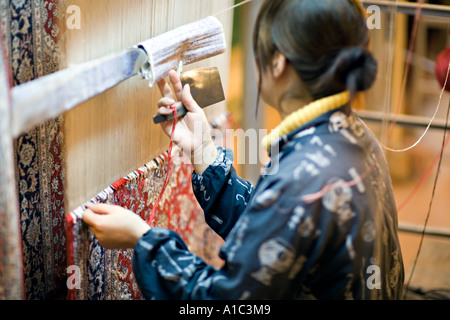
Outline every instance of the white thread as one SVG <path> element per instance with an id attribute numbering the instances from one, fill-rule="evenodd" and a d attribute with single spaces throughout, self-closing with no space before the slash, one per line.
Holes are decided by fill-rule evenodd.
<path id="1" fill-rule="evenodd" d="M 390 148 L 386 146 L 381 142 L 380 143 L 383 148 L 389 151 L 399 153 L 409 151 L 415 147 L 421 142 L 428 132 L 430 127 L 436 116 L 441 104 L 443 95 L 448 79 L 450 71 L 450 65 L 449 63 L 446 80 L 443 88 L 441 91 L 439 101 L 435 111 L 427 127 L 424 132 L 418 140 L 411 146 L 407 148 L 401 149 L 396 149 Z M 212 15 L 212 16 L 216 16 L 236 8 L 245 4 L 254 1 L 252 0 L 246 0 L 239 3 Z M 397 4 L 398 0 L 395 0 L 393 14 L 392 12 L 393 17 L 397 12 Z M 391 31 L 395 28 L 391 27 Z"/>
<path id="2" fill-rule="evenodd" d="M 427 133 L 438 112 L 439 109 L 442 101 L 443 94 L 445 90 L 450 72 L 450 62 L 449 64 L 445 82 L 440 94 L 439 101 L 434 113 L 427 127 L 424 132 L 418 140 L 411 146 L 407 148 L 398 150 L 390 148 L 384 145 L 380 142 L 383 148 L 389 151 L 399 153 L 408 151 L 414 148 L 415 147 L 420 143 Z"/>
<path id="3" fill-rule="evenodd" d="M 246 0 L 244 1 L 232 6 L 217 13 L 212 15 L 213 16 L 217 16 L 224 13 L 228 11 L 236 8 L 245 4 L 254 1 L 252 0 Z"/>

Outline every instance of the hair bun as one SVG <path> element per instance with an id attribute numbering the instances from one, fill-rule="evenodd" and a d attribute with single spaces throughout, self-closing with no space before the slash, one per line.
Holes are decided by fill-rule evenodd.
<path id="1" fill-rule="evenodd" d="M 347 89 L 352 92 L 364 91 L 370 88 L 375 81 L 377 75 L 378 67 L 377 61 L 369 51 L 360 47 L 352 47 L 341 50 L 338 54 L 333 65 L 330 70 L 334 75 L 335 81 L 338 81 L 346 85 Z"/>

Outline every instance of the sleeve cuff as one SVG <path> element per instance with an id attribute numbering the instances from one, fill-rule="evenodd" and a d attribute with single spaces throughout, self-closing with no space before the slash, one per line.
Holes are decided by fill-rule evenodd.
<path id="1" fill-rule="evenodd" d="M 228 148 L 224 148 L 219 146 L 216 147 L 217 151 L 217 155 L 216 158 L 213 163 L 211 163 L 208 167 L 202 174 L 198 174 L 194 172 L 194 175 L 198 176 L 202 176 L 206 173 L 211 173 L 206 171 L 216 170 L 223 170 L 221 174 L 228 175 L 229 172 L 233 164 L 234 159 L 234 155 L 232 150 Z"/>

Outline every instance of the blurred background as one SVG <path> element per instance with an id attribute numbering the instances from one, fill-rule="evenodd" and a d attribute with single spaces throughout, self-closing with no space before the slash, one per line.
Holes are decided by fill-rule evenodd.
<path id="1" fill-rule="evenodd" d="M 408 298 L 416 299 L 450 298 L 450 152 L 443 141 L 449 132 L 446 128 L 447 112 L 450 106 L 450 93 L 443 90 L 435 75 L 437 57 L 450 43 L 450 0 L 425 0 L 419 12 L 420 1 L 361 1 L 363 6 L 377 5 L 380 9 L 379 16 L 379 27 L 371 30 L 373 52 L 379 63 L 379 72 L 377 82 L 360 100 L 355 109 L 384 146 L 396 150 L 409 149 L 402 152 L 385 151 L 389 163 L 398 209 L 401 242 L 406 274 L 405 282 L 409 283 Z M 236 128 L 240 128 L 245 132 L 249 129 L 271 129 L 280 123 L 278 112 L 258 101 L 252 47 L 253 26 L 261 1 L 254 1 L 235 8 L 228 93 L 228 108 Z M 242 177 L 256 183 L 263 161 L 253 164 L 237 164 L 237 170 Z M 236 152 L 249 147 L 245 135 L 240 142 L 232 145 Z M 426 130 L 439 105 L 438 110 L 430 128 Z M 415 147 L 410 148 L 426 133 Z"/>

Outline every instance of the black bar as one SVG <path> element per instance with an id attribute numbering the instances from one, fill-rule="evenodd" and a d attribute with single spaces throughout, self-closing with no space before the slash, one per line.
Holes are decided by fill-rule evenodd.
<path id="1" fill-rule="evenodd" d="M 403 223 L 399 223 L 398 231 L 411 233 L 420 234 L 424 233 L 425 235 L 443 237 L 450 238 L 450 230 L 441 229 L 429 227 L 425 228 L 425 232 L 423 232 L 423 226 L 416 225 Z"/>
<path id="2" fill-rule="evenodd" d="M 431 129 L 439 129 L 443 130 L 447 128 L 446 121 L 442 120 L 436 119 L 430 124 L 431 118 L 424 117 L 420 116 L 406 115 L 395 115 L 391 114 L 387 115 L 381 112 L 362 110 L 355 110 L 355 112 L 362 120 L 376 122 L 381 122 L 386 121 L 390 123 L 393 123 L 404 126 L 419 127 L 428 127 L 429 124 Z"/>
<path id="3" fill-rule="evenodd" d="M 159 114 L 154 116 L 153 119 L 154 123 L 157 124 L 164 122 L 173 120 L 174 119 L 174 115 L 173 113 L 168 115 L 163 115 Z M 181 105 L 177 107 L 177 119 L 187 114 L 188 110 L 182 105 Z"/>

